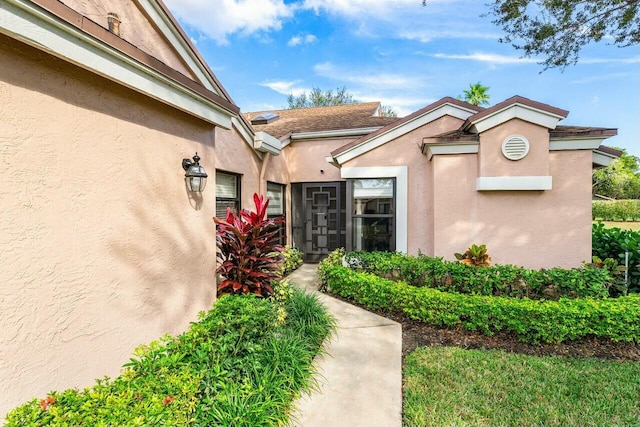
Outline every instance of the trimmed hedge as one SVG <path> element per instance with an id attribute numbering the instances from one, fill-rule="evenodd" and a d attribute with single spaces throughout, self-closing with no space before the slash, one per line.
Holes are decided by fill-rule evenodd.
<path id="1" fill-rule="evenodd" d="M 557 343 L 591 335 L 610 339 L 614 341 L 627 341 L 640 342 L 640 295 L 633 295 L 612 299 L 561 299 L 557 301 L 540 301 L 502 297 L 471 295 L 443 292 L 432 288 L 410 286 L 401 281 L 396 282 L 364 272 L 357 272 L 345 267 L 327 264 L 320 264 L 321 277 L 330 291 L 355 301 L 371 309 L 397 310 L 405 313 L 412 319 L 439 326 L 457 326 L 491 335 L 498 331 L 509 331 L 515 333 L 521 341 L 533 343 L 545 342 Z"/>
<path id="2" fill-rule="evenodd" d="M 634 199 L 629 199 L 627 200 L 596 200 L 592 201 L 592 220 L 617 221 L 640 221 L 640 200 Z"/>
<path id="3" fill-rule="evenodd" d="M 512 265 L 495 265 L 488 267 L 478 267 L 421 255 L 414 257 L 399 253 L 379 252 L 349 252 L 345 257 L 351 267 L 369 272 L 381 277 L 393 280 L 402 280 L 413 286 L 434 288 L 443 291 L 479 295 L 507 296 L 511 297 L 537 299 L 557 299 L 561 297 L 578 298 L 604 298 L 609 296 L 609 291 L 614 283 L 614 279 L 608 270 L 588 265 L 578 268 L 569 269 L 557 268 L 532 270 Z"/>

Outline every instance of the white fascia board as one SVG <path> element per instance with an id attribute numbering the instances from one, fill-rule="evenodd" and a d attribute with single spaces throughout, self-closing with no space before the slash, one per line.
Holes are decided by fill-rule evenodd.
<path id="1" fill-rule="evenodd" d="M 592 150 L 597 149 L 606 138 L 577 138 L 575 139 L 568 139 L 550 140 L 549 149 L 551 151 L 574 150 Z"/>
<path id="2" fill-rule="evenodd" d="M 399 137 L 433 121 L 446 115 L 449 115 L 464 120 L 477 112 L 475 111 L 457 106 L 449 103 L 445 103 L 436 108 L 399 125 L 356 146 L 336 156 L 338 163 L 342 164 Z"/>
<path id="3" fill-rule="evenodd" d="M 254 148 L 259 151 L 275 155 L 279 155 L 281 151 L 281 141 L 265 132 L 259 131 L 261 132 L 256 132 L 254 139 Z"/>
<path id="4" fill-rule="evenodd" d="M 431 160 L 434 155 L 461 154 L 475 154 L 479 152 L 479 142 L 469 142 L 465 143 L 446 143 L 424 144 L 422 152 L 427 155 L 428 160 Z"/>
<path id="5" fill-rule="evenodd" d="M 518 103 L 515 103 L 493 113 L 476 121 L 471 123 L 471 129 L 478 133 L 480 133 L 497 126 L 510 120 L 516 118 L 551 129 L 555 129 L 559 121 L 565 117 Z"/>
<path id="6" fill-rule="evenodd" d="M 596 150 L 592 152 L 592 163 L 596 164 L 597 165 L 605 167 L 610 165 L 613 160 L 618 157 Z"/>
<path id="7" fill-rule="evenodd" d="M 232 113 L 188 88 L 87 34 L 81 30 L 59 19 L 26 0 L 6 0 L 0 10 L 0 32 L 118 83 L 223 128 L 230 129 Z"/>
<path id="8" fill-rule="evenodd" d="M 552 176 L 499 176 L 497 177 L 477 177 L 476 190 L 479 191 L 507 191 L 530 190 L 552 190 Z"/>
<path id="9" fill-rule="evenodd" d="M 293 133 L 290 137 L 291 140 L 316 139 L 325 138 L 336 138 L 347 137 L 364 136 L 376 131 L 382 127 L 377 125 L 377 127 L 373 127 L 349 129 L 332 130 L 324 131 Z"/>
<path id="10" fill-rule="evenodd" d="M 181 58 L 184 60 L 188 67 L 195 75 L 203 86 L 227 100 L 225 93 L 220 89 L 215 81 L 177 29 L 175 27 L 170 19 L 156 1 L 148 0 L 136 0 L 169 42 L 178 52 Z"/>
<path id="11" fill-rule="evenodd" d="M 341 168 L 341 177 L 345 179 L 385 178 L 396 178 L 396 250 L 402 252 L 407 253 L 408 249 L 408 166 L 380 166 L 378 167 L 345 167 Z"/>

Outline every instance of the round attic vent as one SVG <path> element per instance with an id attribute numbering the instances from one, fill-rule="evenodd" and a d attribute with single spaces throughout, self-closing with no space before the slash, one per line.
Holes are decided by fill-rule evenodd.
<path id="1" fill-rule="evenodd" d="M 511 160 L 519 160 L 523 158 L 528 154 L 530 146 L 528 140 L 524 136 L 516 135 L 512 135 L 505 139 L 502 145 L 502 152 L 505 157 Z"/>

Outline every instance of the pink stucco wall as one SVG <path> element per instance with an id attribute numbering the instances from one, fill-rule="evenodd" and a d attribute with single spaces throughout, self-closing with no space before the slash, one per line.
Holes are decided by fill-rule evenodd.
<path id="1" fill-rule="evenodd" d="M 287 151 L 287 160 L 290 182 L 318 182 L 341 181 L 340 170 L 325 161 L 325 157 L 329 156 L 332 151 L 345 145 L 354 140 L 347 138 L 339 138 L 335 139 L 324 139 L 297 141 L 293 142 L 284 149 Z"/>
<path id="2" fill-rule="evenodd" d="M 479 176 L 547 176 L 549 172 L 549 142 L 548 129 L 519 119 L 512 119 L 496 127 L 490 129 L 480 134 L 480 140 L 478 160 L 480 165 Z M 529 142 L 530 148 L 529 152 L 523 159 L 515 161 L 510 160 L 503 155 L 501 147 L 505 139 L 514 135 L 524 136 Z"/>
<path id="3" fill-rule="evenodd" d="M 444 116 L 417 129 L 347 162 L 344 166 L 351 167 L 391 166 L 408 165 L 408 231 L 408 252 L 414 254 L 419 251 L 429 254 L 433 247 L 434 224 L 428 219 L 433 217 L 433 204 L 429 202 L 433 198 L 431 165 L 425 156 L 421 152 L 422 137 L 435 135 L 456 129 L 460 126 L 462 120 L 449 116 Z"/>
<path id="4" fill-rule="evenodd" d="M 433 161 L 435 178 L 433 203 L 434 207 L 435 243 L 432 255 L 439 256 L 452 260 L 454 252 L 462 252 L 472 244 L 486 244 L 494 263 L 522 265 L 529 268 L 576 267 L 583 261 L 589 261 L 591 256 L 591 206 L 590 197 L 591 151 L 559 151 L 548 154 L 551 174 L 553 178 L 553 189 L 546 191 L 497 191 L 477 192 L 475 187 L 478 174 L 476 154 L 434 156 Z"/>
<path id="5" fill-rule="evenodd" d="M 62 0 L 63 3 L 103 27 L 108 29 L 107 17 L 108 13 L 115 13 L 120 18 L 120 37 L 138 48 L 163 62 L 191 79 L 196 80 L 194 75 L 160 32 L 152 24 L 137 1 L 125 0 L 110 0 L 106 2 L 102 0 Z"/>
<path id="6" fill-rule="evenodd" d="M 216 167 L 213 126 L 0 35 L 0 98 L 12 101 L 0 103 L 0 192 L 2 203 L 0 221 L 0 389 L 5 391 L 0 402 L 0 419 L 13 406 L 54 389 L 89 386 L 96 377 L 117 375 L 122 364 L 127 361 L 134 347 L 158 338 L 164 333 L 178 333 L 186 329 L 199 311 L 209 308 L 215 297 L 214 269 L 215 247 L 213 184 L 195 199 L 186 191 L 180 159 L 199 153 L 202 165 L 211 173 Z"/>

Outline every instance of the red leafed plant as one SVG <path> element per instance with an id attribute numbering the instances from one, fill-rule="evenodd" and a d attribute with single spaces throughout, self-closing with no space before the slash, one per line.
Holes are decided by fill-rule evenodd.
<path id="1" fill-rule="evenodd" d="M 277 243 L 279 228 L 283 222 L 284 218 L 266 219 L 266 212 L 269 201 L 262 196 L 254 194 L 255 212 L 244 209 L 238 214 L 234 214 L 228 207 L 225 220 L 214 218 L 216 225 L 216 235 L 218 267 L 216 271 L 225 278 L 217 287 L 218 295 L 231 294 L 247 294 L 252 293 L 265 297 L 270 295 L 273 291 L 270 285 L 271 281 L 280 278 L 277 272 L 282 259 L 281 254 L 283 247 Z"/>

